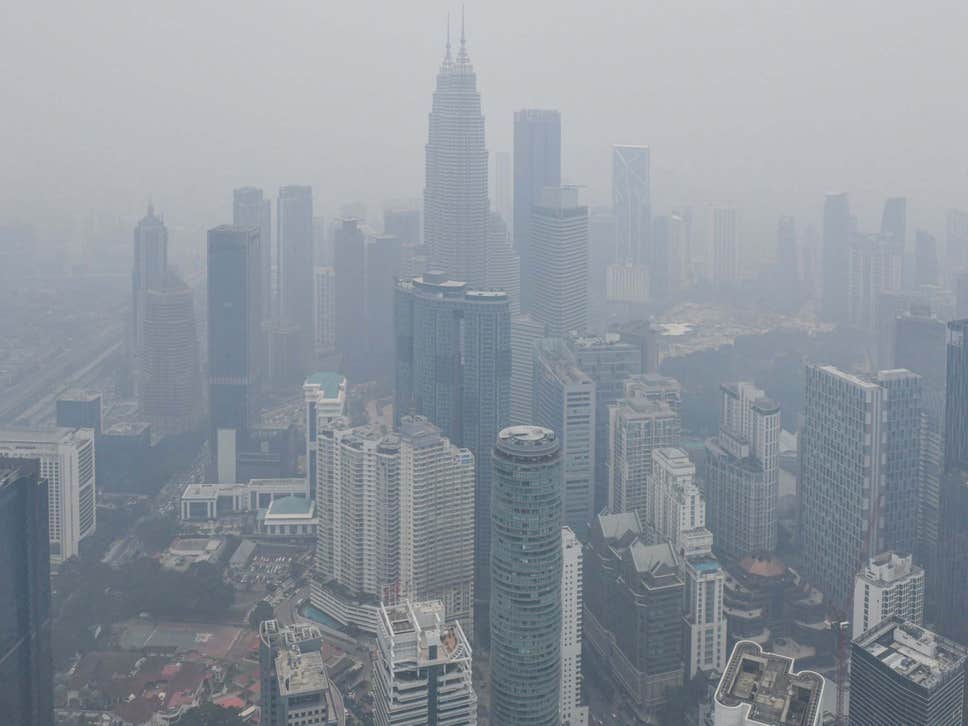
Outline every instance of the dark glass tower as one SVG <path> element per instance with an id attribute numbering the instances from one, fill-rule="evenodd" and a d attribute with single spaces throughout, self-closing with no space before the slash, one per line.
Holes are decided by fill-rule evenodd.
<path id="1" fill-rule="evenodd" d="M 269 199 L 264 198 L 262 189 L 251 187 L 244 187 L 233 190 L 233 224 L 237 226 L 258 227 L 260 232 L 260 260 L 259 264 L 261 276 L 262 304 L 262 321 L 269 321 L 273 316 L 273 291 L 271 229 L 271 203 Z"/>
<path id="2" fill-rule="evenodd" d="M 532 304 L 533 264 L 530 252 L 531 240 L 531 222 L 532 208 L 540 202 L 542 190 L 547 187 L 559 187 L 561 183 L 561 125 L 560 112 L 556 110 L 525 109 L 514 113 L 513 204 L 513 241 L 520 258 L 521 310 L 527 312 Z"/>
<path id="3" fill-rule="evenodd" d="M 492 721 L 506 726 L 559 726 L 561 607 L 561 457 L 559 443 L 553 431 L 535 426 L 514 426 L 501 431 L 493 450 L 492 533 L 490 624 L 492 676 Z"/>
<path id="4" fill-rule="evenodd" d="M 5 625 L 0 630 L 0 706 L 3 722 L 20 726 L 51 726 L 53 722 L 53 678 L 51 657 L 48 510 L 47 482 L 39 479 L 39 464 L 38 460 L 10 459 L 0 457 L 0 587 L 0 618 Z"/>
<path id="5" fill-rule="evenodd" d="M 278 244 L 279 310 L 282 321 L 297 327 L 296 353 L 298 378 L 302 378 L 308 370 L 299 370 L 308 366 L 313 348 L 314 314 L 313 301 L 313 209 L 312 188 L 308 186 L 287 186 L 280 188 L 277 202 Z"/>
<path id="6" fill-rule="evenodd" d="M 336 221 L 333 234 L 333 248 L 335 279 L 335 336 L 336 348 L 343 361 L 342 368 L 352 380 L 365 353 L 366 336 L 364 331 L 367 290 L 365 283 L 365 240 L 357 219 L 347 218 Z M 392 282 L 388 281 L 387 286 L 392 292 Z"/>

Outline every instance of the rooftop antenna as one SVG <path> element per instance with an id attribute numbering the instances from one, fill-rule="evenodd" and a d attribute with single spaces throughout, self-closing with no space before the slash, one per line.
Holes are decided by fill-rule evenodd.
<path id="1" fill-rule="evenodd" d="M 448 11 L 447 18 L 446 48 L 445 59 L 447 61 L 451 60 L 451 37 L 450 28 L 451 24 L 450 19 L 450 14 Z"/>

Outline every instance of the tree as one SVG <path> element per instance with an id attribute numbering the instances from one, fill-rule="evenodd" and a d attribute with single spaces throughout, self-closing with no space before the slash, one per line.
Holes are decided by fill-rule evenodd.
<path id="1" fill-rule="evenodd" d="M 172 516 L 154 517 L 145 520 L 138 524 L 135 534 L 148 551 L 157 552 L 167 547 L 178 532 L 178 524 Z"/>
<path id="2" fill-rule="evenodd" d="M 177 722 L 177 726 L 242 726 L 243 722 L 234 709 L 223 708 L 215 704 L 207 703 L 184 713 Z"/>
<path id="3" fill-rule="evenodd" d="M 249 618 L 249 623 L 252 628 L 257 630 L 263 621 L 274 619 L 274 611 L 270 603 L 265 600 L 260 600 L 251 611 Z"/>

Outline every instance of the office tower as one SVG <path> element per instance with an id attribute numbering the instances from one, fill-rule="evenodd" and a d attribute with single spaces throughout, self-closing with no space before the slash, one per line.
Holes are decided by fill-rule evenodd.
<path id="1" fill-rule="evenodd" d="M 714 705 L 714 726 L 820 726 L 822 715 L 821 705 L 824 683 L 824 678 L 814 671 L 794 671 L 794 660 L 788 657 L 765 651 L 756 643 L 744 640 L 736 643 L 716 690 Z"/>
<path id="2" fill-rule="evenodd" d="M 962 270 L 968 267 L 968 211 L 949 208 L 946 212 L 945 259 L 946 268 L 950 271 Z"/>
<path id="3" fill-rule="evenodd" d="M 782 291 L 789 295 L 797 295 L 801 288 L 799 268 L 799 253 L 797 239 L 796 221 L 794 217 L 788 216 L 782 216 L 779 221 L 777 231 L 776 265 L 778 282 Z"/>
<path id="4" fill-rule="evenodd" d="M 650 476 L 652 472 L 652 453 L 656 448 L 678 446 L 681 427 L 678 411 L 664 401 L 651 397 L 647 386 L 630 384 L 625 396 L 607 409 L 609 415 L 607 468 L 608 474 L 608 511 L 612 513 L 635 512 L 641 521 L 649 524 L 651 507 L 648 497 Z"/>
<path id="5" fill-rule="evenodd" d="M 488 153 L 485 146 L 485 128 L 475 73 L 467 52 L 463 27 L 457 56 L 452 59 L 449 38 L 445 55 L 438 73 L 429 122 L 429 131 L 426 155 L 424 202 L 424 237 L 435 269 L 444 271 L 451 279 L 467 281 L 471 286 L 481 286 L 485 281 L 488 208 Z"/>
<path id="6" fill-rule="evenodd" d="M 534 420 L 533 405 L 534 359 L 533 347 L 537 340 L 544 337 L 544 326 L 527 313 L 511 316 L 511 387 L 510 423 L 515 426 L 530 423 Z"/>
<path id="7" fill-rule="evenodd" d="M 402 248 L 415 247 L 422 244 L 421 229 L 421 214 L 419 208 L 403 207 L 392 207 L 384 210 L 384 233 L 395 237 L 399 242 Z"/>
<path id="8" fill-rule="evenodd" d="M 456 620 L 445 621 L 445 606 L 439 601 L 412 602 L 405 600 L 394 606 L 381 605 L 379 611 L 376 662 L 374 669 L 374 723 L 380 726 L 409 726 L 413 724 L 434 724 L 460 726 L 477 726 L 477 697 L 472 685 L 472 650 L 460 622 Z"/>
<path id="9" fill-rule="evenodd" d="M 876 312 L 877 317 L 875 334 L 876 342 L 875 361 L 877 370 L 886 370 L 896 367 L 895 361 L 897 317 L 909 311 L 915 300 L 914 294 L 909 292 L 893 291 L 882 291 L 877 295 Z"/>
<path id="10" fill-rule="evenodd" d="M 915 259 L 916 269 L 915 280 L 917 285 L 939 285 L 939 267 L 937 243 L 936 237 L 924 230 L 918 228 L 915 239 Z"/>
<path id="11" fill-rule="evenodd" d="M 731 383 L 721 385 L 722 400 L 719 435 L 706 441 L 706 466 L 704 480 L 704 491 L 708 505 L 709 527 L 715 536 L 717 550 L 738 561 L 747 555 L 756 555 L 774 551 L 777 543 L 778 447 L 781 419 L 779 406 L 751 383 Z"/>
<path id="12" fill-rule="evenodd" d="M 530 221 L 531 237 L 529 245 L 533 258 L 530 263 L 533 289 L 532 313 L 536 320 L 544 323 L 549 336 L 562 337 L 573 331 L 583 332 L 588 325 L 588 218 L 587 207 L 578 205 L 578 187 L 545 188 L 533 209 Z"/>
<path id="13" fill-rule="evenodd" d="M 652 451 L 653 466 L 649 482 L 650 526 L 657 536 L 671 545 L 678 556 L 686 592 L 684 618 L 689 649 L 687 660 L 688 677 L 692 678 L 700 671 L 722 672 L 725 664 L 727 627 L 723 604 L 725 574 L 718 561 L 712 554 L 713 535 L 706 527 L 706 504 L 695 480 L 696 469 L 684 450 L 665 446 Z"/>
<path id="14" fill-rule="evenodd" d="M 959 319 L 968 317 L 968 272 L 963 272 L 952 275 L 951 287 L 953 287 L 955 295 L 955 318 Z"/>
<path id="15" fill-rule="evenodd" d="M 822 314 L 825 320 L 842 324 L 848 320 L 848 274 L 849 252 L 852 230 L 852 222 L 847 193 L 827 194 L 824 205 L 823 226 L 822 271 Z"/>
<path id="16" fill-rule="evenodd" d="M 512 193 L 513 186 L 512 167 L 512 154 L 506 151 L 493 153 L 494 165 L 494 209 L 506 220 L 513 220 Z"/>
<path id="17" fill-rule="evenodd" d="M 637 304 L 641 305 L 649 302 L 651 295 L 649 267 L 627 263 L 625 264 L 610 264 L 606 270 L 605 295 L 607 302 Z"/>
<path id="18" fill-rule="evenodd" d="M 895 616 L 918 625 L 923 624 L 925 587 L 925 571 L 914 564 L 912 555 L 888 551 L 872 557 L 862 571 L 856 575 L 854 588 L 852 626 L 852 638 L 857 638 L 889 617 Z"/>
<path id="19" fill-rule="evenodd" d="M 868 726 L 872 724 L 903 724 L 907 726 L 958 726 L 963 723 L 965 704 L 965 665 L 968 660 L 968 648 L 915 624 L 893 616 L 857 638 L 851 644 L 851 679 L 849 717 L 849 726 Z"/>
<path id="20" fill-rule="evenodd" d="M 202 421 L 200 362 L 199 346 L 195 321 L 194 293 L 190 288 L 173 274 L 169 274 L 163 287 L 146 291 L 142 298 L 144 339 L 142 347 L 139 401 L 142 414 L 158 434 L 175 435 L 196 430 Z"/>
<path id="21" fill-rule="evenodd" d="M 559 712 L 562 726 L 588 726 L 588 707 L 581 705 L 581 686 L 582 594 L 583 577 L 582 568 L 582 545 L 570 528 L 564 527 L 561 531 L 562 565 L 561 594 L 561 675 L 559 693 Z"/>
<path id="22" fill-rule="evenodd" d="M 334 268 L 330 267 L 316 267 L 314 271 L 314 349 L 317 362 L 323 361 L 334 354 L 336 350 L 336 280 Z"/>
<path id="23" fill-rule="evenodd" d="M 667 692 L 683 683 L 684 640 L 683 635 L 683 607 L 684 587 L 676 554 L 669 543 L 651 545 L 635 513 L 598 514 L 593 523 L 583 560 L 584 579 L 583 583 L 585 655 L 591 665 L 617 685 L 640 722 L 648 722 L 665 701 Z"/>
<path id="24" fill-rule="evenodd" d="M 902 287 L 901 274 L 903 257 L 891 246 L 891 239 L 880 235 L 858 235 L 853 238 L 849 251 L 848 304 L 848 320 L 854 326 L 875 332 L 877 327 L 879 296 L 885 292 L 899 291 Z"/>
<path id="25" fill-rule="evenodd" d="M 209 230 L 207 244 L 207 298 L 209 445 L 212 462 L 220 481 L 233 483 L 238 449 L 247 437 L 251 410 L 254 406 L 252 388 L 260 378 L 259 359 L 261 328 L 261 303 L 259 266 L 261 255 L 258 229 L 248 227 L 220 226 Z"/>
<path id="26" fill-rule="evenodd" d="M 357 328 L 354 335 L 364 340 L 363 357 L 356 361 L 351 357 L 344 364 L 351 379 L 362 380 L 391 377 L 393 368 L 393 300 L 395 280 L 399 272 L 401 261 L 400 242 L 395 236 L 368 232 L 366 236 L 364 257 L 365 263 L 364 280 L 366 295 L 364 312 L 365 324 L 362 331 Z"/>
<path id="27" fill-rule="evenodd" d="M 651 251 L 650 247 L 651 223 L 650 149 L 646 146 L 625 146 L 617 145 L 613 147 L 612 160 L 613 167 L 612 186 L 613 207 L 616 220 L 616 246 L 613 263 L 619 265 L 647 266 L 651 261 Z"/>
<path id="28" fill-rule="evenodd" d="M 558 338 L 545 338 L 534 342 L 533 422 L 556 432 L 562 452 L 562 477 L 561 484 L 562 524 L 583 534 L 591 522 L 594 512 L 595 469 L 595 424 L 596 402 L 594 381 L 578 367 L 571 351 L 563 340 Z"/>
<path id="29" fill-rule="evenodd" d="M 261 322 L 272 320 L 275 315 L 275 303 L 278 290 L 273 274 L 273 254 L 271 228 L 271 201 L 264 197 L 262 189 L 251 187 L 244 187 L 233 190 L 233 225 L 239 227 L 254 227 L 259 229 L 260 258 L 258 264 L 260 275 L 260 288 L 262 296 Z"/>
<path id="30" fill-rule="evenodd" d="M 615 242 L 616 226 L 615 217 L 610 207 L 606 206 L 594 206 L 589 209 L 589 288 L 590 300 L 594 313 L 604 307 L 607 292 L 608 272 L 615 250 Z"/>
<path id="31" fill-rule="evenodd" d="M 279 319 L 298 328 L 296 346 L 298 363 L 302 366 L 295 369 L 294 374 L 300 377 L 305 374 L 312 350 L 313 328 L 313 272 L 314 268 L 313 247 L 313 207 L 312 188 L 308 186 L 284 186 L 279 189 L 277 201 L 277 222 Z"/>
<path id="32" fill-rule="evenodd" d="M 318 443 L 319 431 L 329 423 L 345 414 L 346 400 L 346 378 L 337 373 L 333 372 L 318 372 L 307 378 L 303 386 L 305 409 L 306 451 L 306 460 L 305 464 L 308 489 L 311 499 L 316 497 L 318 457 Z"/>
<path id="33" fill-rule="evenodd" d="M 907 216 L 907 199 L 903 197 L 891 197 L 886 200 L 882 214 L 880 230 L 881 234 L 890 238 L 889 244 L 902 254 L 906 246 Z"/>
<path id="34" fill-rule="evenodd" d="M 53 670 L 51 647 L 50 595 L 50 563 L 47 486 L 37 459 L 9 459 L 0 455 L 0 580 L 0 612 L 4 625 L 0 641 L 0 697 L 6 722 L 20 726 L 49 726 L 54 723 Z"/>
<path id="35" fill-rule="evenodd" d="M 504 220 L 496 211 L 489 214 L 488 239 L 485 280 L 487 289 L 502 290 L 508 294 L 511 314 L 516 315 L 520 313 L 520 299 L 521 295 L 519 255 L 515 252 Z"/>
<path id="36" fill-rule="evenodd" d="M 596 385 L 596 490 L 594 511 L 599 512 L 607 505 L 609 486 L 608 456 L 609 448 L 609 407 L 625 395 L 625 385 L 627 378 L 642 371 L 641 350 L 635 346 L 621 341 L 620 336 L 613 334 L 607 334 L 603 336 L 571 335 L 567 338 L 569 346 L 573 351 L 578 367 L 590 376 Z"/>
<path id="37" fill-rule="evenodd" d="M 326 219 L 321 216 L 313 216 L 313 247 L 314 263 L 316 267 L 323 266 L 332 266 L 333 262 L 332 245 L 332 238 L 330 234 L 330 230 L 326 223 Z"/>
<path id="38" fill-rule="evenodd" d="M 60 428 L 46 431 L 33 431 L 14 429 L 0 429 L 0 456 L 12 459 L 40 459 L 40 477 L 47 480 L 50 548 L 51 563 L 56 565 L 78 554 L 80 541 L 96 532 L 96 518 L 95 436 L 92 430 Z"/>
<path id="39" fill-rule="evenodd" d="M 55 418 L 57 427 L 72 428 L 89 428 L 94 430 L 95 435 L 100 435 L 102 428 L 102 397 L 100 393 L 75 389 L 66 392 L 57 398 Z"/>
<path id="40" fill-rule="evenodd" d="M 532 249 L 533 237 L 531 223 L 534 207 L 540 203 L 543 190 L 548 187 L 557 187 L 561 185 L 561 124 L 560 113 L 555 110 L 525 109 L 514 113 L 514 132 L 513 241 L 520 258 L 520 279 L 523 297 L 521 309 L 529 312 L 533 303 L 533 290 L 535 283 L 535 265 L 540 258 Z"/>
<path id="41" fill-rule="evenodd" d="M 128 335 L 129 347 L 129 367 L 137 390 L 140 371 L 140 358 L 143 341 L 143 298 L 145 291 L 162 286 L 167 275 L 168 255 L 168 234 L 162 218 L 155 215 L 153 205 L 149 204 L 146 216 L 140 220 L 134 231 L 133 241 L 132 293 L 130 326 Z"/>
<path id="42" fill-rule="evenodd" d="M 366 339 L 362 331 L 364 325 L 367 298 L 366 277 L 366 242 L 358 218 L 336 219 L 333 235 L 336 316 L 335 327 L 336 348 L 344 361 L 343 369 L 350 371 L 365 358 Z"/>
<path id="43" fill-rule="evenodd" d="M 261 720 L 262 726 L 342 726 L 345 720 L 345 709 L 341 695 L 329 677 L 321 654 L 322 636 L 317 627 L 310 625 L 281 626 L 275 619 L 261 622 L 259 629 Z"/>
<path id="44" fill-rule="evenodd" d="M 655 217 L 653 221 L 653 257 L 651 267 L 650 287 L 653 298 L 664 299 L 680 291 L 684 284 L 683 234 L 683 219 L 676 214 Z"/>
<path id="45" fill-rule="evenodd" d="M 738 233 L 737 210 L 733 207 L 716 206 L 711 209 L 712 254 L 712 277 L 715 282 L 726 284 L 731 284 L 737 282 Z"/>
<path id="46" fill-rule="evenodd" d="M 825 594 L 832 606 L 846 613 L 850 605 L 854 576 L 863 562 L 878 552 L 893 549 L 911 552 L 916 544 L 919 501 L 918 479 L 920 459 L 920 377 L 905 370 L 884 371 L 867 380 L 830 366 L 808 365 L 806 371 L 804 421 L 800 436 L 800 534 L 803 559 L 802 574 Z"/>
<path id="47" fill-rule="evenodd" d="M 909 311 L 900 314 L 895 318 L 894 361 L 895 367 L 908 369 L 922 377 L 924 391 L 943 391 L 945 387 L 945 361 L 946 327 L 944 323 L 932 314 L 929 308 L 923 305 L 912 305 Z"/>
<path id="48" fill-rule="evenodd" d="M 501 430 L 493 450 L 492 532 L 490 618 L 492 720 L 505 726 L 560 726 L 559 710 L 562 618 L 561 585 L 562 570 L 560 481 L 562 474 L 560 446 L 554 432 L 537 426 L 517 426 Z"/>
<path id="49" fill-rule="evenodd" d="M 394 415 L 397 424 L 403 416 L 411 412 L 424 416 L 441 429 L 450 440 L 472 452 L 476 462 L 475 517 L 476 546 L 475 585 L 479 604 L 478 623 L 482 627 L 483 603 L 487 603 L 490 543 L 491 465 L 490 448 L 510 417 L 510 384 L 511 350 L 509 300 L 504 292 L 472 290 L 466 283 L 452 280 L 442 273 L 432 272 L 413 279 L 398 281 L 395 293 L 395 329 L 396 357 Z"/>

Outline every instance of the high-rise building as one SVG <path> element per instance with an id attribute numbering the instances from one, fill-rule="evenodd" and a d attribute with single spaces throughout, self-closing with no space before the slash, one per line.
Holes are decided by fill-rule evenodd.
<path id="1" fill-rule="evenodd" d="M 535 319 L 545 324 L 548 336 L 562 337 L 573 331 L 584 332 L 588 322 L 588 208 L 578 204 L 578 187 L 545 188 L 540 198 L 533 208 L 529 223 L 531 232 L 529 247 L 533 258 L 529 264 L 533 290 L 532 313 Z"/>
<path id="2" fill-rule="evenodd" d="M 409 726 L 413 724 L 433 724 L 459 726 L 477 726 L 477 697 L 472 685 L 472 648 L 459 621 L 445 619 L 445 606 L 439 601 L 412 602 L 405 600 L 394 606 L 380 605 L 377 634 L 377 665 L 374 669 L 374 723 L 380 726 Z"/>
<path id="3" fill-rule="evenodd" d="M 0 641 L 0 703 L 3 707 L 3 719 L 19 726 L 49 726 L 54 723 L 53 670 L 51 646 L 50 591 L 50 564 L 47 484 L 36 459 L 10 460 L 0 454 L 0 582 L 0 617 L 4 623 Z"/>
<path id="4" fill-rule="evenodd" d="M 142 297 L 143 311 L 143 338 L 139 395 L 140 408 L 145 419 L 158 434 L 179 434 L 195 430 L 201 425 L 203 416 L 199 344 L 195 320 L 194 291 L 170 272 L 163 286 L 147 290 Z"/>
<path id="5" fill-rule="evenodd" d="M 510 417 L 510 395 L 511 351 L 509 302 L 505 292 L 471 290 L 466 283 L 455 281 L 436 271 L 413 279 L 398 281 L 395 293 L 395 330 L 396 358 L 394 416 L 397 423 L 408 413 L 421 414 L 441 429 L 444 436 L 473 453 L 476 463 L 475 516 L 476 550 L 475 585 L 479 604 L 478 621 L 480 628 L 488 596 L 490 538 L 491 466 L 490 447 Z"/>
<path id="6" fill-rule="evenodd" d="M 939 285 L 939 264 L 937 242 L 935 237 L 923 229 L 918 229 L 915 238 L 915 281 L 918 286 L 925 285 Z"/>
<path id="7" fill-rule="evenodd" d="M 316 571 L 312 592 L 313 604 L 344 625 L 351 623 L 368 632 L 376 632 L 379 602 L 394 602 L 401 597 L 442 600 L 455 618 L 473 627 L 474 499 L 474 457 L 465 449 L 458 449 L 424 418 L 404 416 L 399 425 L 399 434 L 386 434 L 372 426 L 352 428 L 346 419 L 337 418 L 317 426 L 316 496 L 318 509 Z"/>
<path id="8" fill-rule="evenodd" d="M 301 376 L 305 375 L 312 351 L 313 329 L 313 274 L 314 266 L 313 245 L 313 208 L 312 187 L 292 185 L 280 187 L 277 200 L 277 222 L 279 317 L 285 322 L 298 328 L 298 360 L 304 368 L 293 372 Z"/>
<path id="9" fill-rule="evenodd" d="M 261 722 L 263 726 L 342 726 L 345 722 L 345 709 L 341 695 L 329 676 L 321 654 L 322 636 L 317 627 L 310 625 L 281 626 L 275 619 L 260 623 L 260 666 Z"/>
<path id="10" fill-rule="evenodd" d="M 507 726 L 560 726 L 559 712 L 562 614 L 561 587 L 562 568 L 560 479 L 562 475 L 560 445 L 553 431 L 536 426 L 517 426 L 501 430 L 493 450 L 492 532 L 490 618 L 492 721 Z"/>
<path id="11" fill-rule="evenodd" d="M 334 354 L 336 350 L 336 281 L 334 267 L 316 267 L 314 271 L 314 349 L 317 362 L 321 362 Z"/>
<path id="12" fill-rule="evenodd" d="M 895 616 L 918 625 L 923 624 L 924 614 L 925 574 L 923 569 L 914 564 L 912 554 L 903 555 L 890 551 L 872 557 L 862 571 L 856 575 L 853 598 L 852 637 L 857 638 L 889 617 Z"/>
<path id="13" fill-rule="evenodd" d="M 684 588 L 677 556 L 669 543 L 650 544 L 635 513 L 597 514 L 583 557 L 584 641 L 586 648 L 584 654 L 590 665 L 615 683 L 639 722 L 648 723 L 665 701 L 668 691 L 682 685 L 684 656 L 683 617 Z"/>
<path id="14" fill-rule="evenodd" d="M 362 338 L 364 342 L 364 356 L 355 360 L 352 356 L 344 360 L 344 367 L 351 379 L 362 380 L 391 377 L 393 368 L 393 301 L 395 281 L 400 269 L 401 253 L 399 240 L 391 235 L 367 232 L 364 257 L 365 263 L 364 282 L 366 294 L 364 311 L 365 323 L 362 330 L 358 328 L 354 331 L 357 338 Z"/>
<path id="15" fill-rule="evenodd" d="M 424 237 L 435 269 L 445 271 L 451 279 L 467 281 L 472 287 L 485 284 L 487 226 L 489 209 L 488 190 L 488 154 L 485 144 L 485 128 L 475 73 L 466 48 L 465 36 L 462 28 L 458 54 L 452 58 L 449 37 L 445 55 L 438 72 L 429 123 L 429 131 L 426 155 L 424 202 Z"/>
<path id="16" fill-rule="evenodd" d="M 812 671 L 793 671 L 794 661 L 789 657 L 765 651 L 756 643 L 744 640 L 736 643 L 716 690 L 714 705 L 714 726 L 820 726 L 822 717 L 823 677 Z"/>
<path id="17" fill-rule="evenodd" d="M 89 428 L 94 430 L 96 436 L 102 432 L 102 397 L 100 393 L 74 389 L 66 392 L 59 396 L 56 403 L 55 423 L 57 427 L 70 428 Z"/>
<path id="18" fill-rule="evenodd" d="M 920 377 L 906 370 L 882 371 L 869 380 L 829 366 L 808 365 L 806 371 L 804 421 L 800 436 L 800 534 L 804 576 L 827 596 L 829 603 L 842 612 L 848 612 L 852 598 L 854 577 L 860 565 L 876 553 L 892 549 L 910 552 L 916 547 L 919 501 L 920 429 Z"/>
<path id="19" fill-rule="evenodd" d="M 221 482 L 233 483 L 238 450 L 247 436 L 254 395 L 253 387 L 260 379 L 261 302 L 259 266 L 261 255 L 258 228 L 221 226 L 209 230 L 207 244 L 207 297 L 209 443 L 212 462 Z"/>
<path id="20" fill-rule="evenodd" d="M 946 268 L 951 271 L 964 269 L 968 264 L 968 211 L 949 208 L 946 212 L 945 259 Z"/>
<path id="21" fill-rule="evenodd" d="M 49 500 L 47 507 L 50 561 L 56 565 L 79 554 L 79 542 L 94 533 L 96 526 L 96 498 L 95 439 L 93 430 L 58 428 L 50 431 L 0 430 L 0 457 L 11 459 L 38 459 L 40 468 L 39 476 L 46 481 Z"/>
<path id="22" fill-rule="evenodd" d="M 524 425 L 534 421 L 533 403 L 534 359 L 534 345 L 537 340 L 544 337 L 545 326 L 528 314 L 511 316 L 511 388 L 510 421 L 511 425 Z"/>
<path id="23" fill-rule="evenodd" d="M 521 295 L 519 255 L 516 253 L 509 235 L 506 223 L 499 213 L 493 211 L 489 214 L 487 255 L 486 284 L 487 289 L 502 290 L 508 293 L 512 316 L 520 313 L 520 299 Z"/>
<path id="24" fill-rule="evenodd" d="M 852 325 L 872 332 L 876 332 L 879 315 L 878 307 L 882 293 L 899 291 L 902 286 L 902 267 L 903 257 L 892 245 L 892 238 L 881 235 L 855 235 L 849 247 L 848 270 L 848 320 Z"/>
<path id="25" fill-rule="evenodd" d="M 137 390 L 139 385 L 138 380 L 141 371 L 140 360 L 143 338 L 144 293 L 148 290 L 162 287 L 166 279 L 168 268 L 168 236 L 167 229 L 161 217 L 155 215 L 153 205 L 149 204 L 146 216 L 140 220 L 134 231 L 133 242 L 134 249 L 132 273 L 132 302 L 128 336 L 130 370 Z"/>
<path id="26" fill-rule="evenodd" d="M 555 110 L 525 109 L 514 113 L 514 132 L 513 241 L 520 257 L 520 278 L 523 297 L 522 309 L 530 312 L 533 300 L 534 266 L 540 259 L 531 249 L 533 237 L 531 227 L 533 208 L 540 203 L 542 191 L 548 187 L 558 187 L 561 183 L 561 114 Z"/>
<path id="27" fill-rule="evenodd" d="M 612 160 L 613 170 L 612 183 L 613 207 L 616 220 L 616 247 L 612 263 L 620 265 L 647 266 L 651 261 L 651 228 L 652 222 L 650 168 L 650 151 L 648 146 L 629 146 L 617 145 L 613 147 Z"/>
<path id="28" fill-rule="evenodd" d="M 738 239 L 737 209 L 733 207 L 725 206 L 712 207 L 711 213 L 712 251 L 712 275 L 714 281 L 725 284 L 735 283 L 737 279 Z"/>
<path id="29" fill-rule="evenodd" d="M 666 401 L 653 397 L 649 385 L 630 383 L 626 391 L 626 396 L 608 408 L 609 424 L 607 471 L 608 475 L 608 511 L 614 514 L 632 512 L 637 514 L 641 522 L 649 523 L 653 504 L 649 500 L 649 480 L 653 465 L 652 452 L 657 448 L 678 446 L 681 428 L 679 412 Z"/>
<path id="30" fill-rule="evenodd" d="M 683 240 L 684 222 L 680 216 L 673 214 L 654 217 L 653 222 L 653 245 L 650 284 L 652 296 L 657 299 L 664 299 L 678 292 L 685 285 L 685 269 Z"/>
<path id="31" fill-rule="evenodd" d="M 422 245 L 421 228 L 421 213 L 419 208 L 407 206 L 396 206 L 384 210 L 384 233 L 395 237 L 403 248 Z"/>
<path id="32" fill-rule="evenodd" d="M 314 263 L 316 267 L 323 266 L 332 266 L 333 262 L 332 245 L 332 237 L 325 218 L 316 214 L 313 218 L 313 245 Z"/>
<path id="33" fill-rule="evenodd" d="M 699 672 L 723 672 L 726 660 L 727 625 L 723 605 L 725 574 L 718 561 L 712 554 L 713 536 L 706 527 L 706 509 L 703 497 L 695 480 L 695 467 L 683 449 L 667 447 L 654 449 L 652 453 L 653 465 L 650 480 L 650 526 L 659 538 L 671 544 L 679 558 L 682 579 L 686 586 L 684 617 L 689 649 L 686 662 L 688 678 L 692 678 Z"/>
<path id="34" fill-rule="evenodd" d="M 968 650 L 962 645 L 942 637 L 916 624 L 892 616 L 852 641 L 850 658 L 851 668 L 849 716 L 849 726 L 868 726 L 872 724 L 903 724 L 907 726 L 958 726 L 964 723 L 966 688 L 965 664 L 968 659 Z"/>
<path id="35" fill-rule="evenodd" d="M 853 223 L 846 193 L 827 194 L 825 199 L 823 223 L 822 276 L 822 313 L 825 320 L 842 324 L 848 320 L 848 269 L 850 245 Z"/>
<path id="36" fill-rule="evenodd" d="M 891 246 L 902 253 L 906 247 L 907 233 L 907 199 L 903 197 L 891 197 L 886 200 L 882 213 L 880 233 L 889 237 Z"/>
<path id="37" fill-rule="evenodd" d="M 797 294 L 801 288 L 801 284 L 796 222 L 795 218 L 790 216 L 782 216 L 779 221 L 777 231 L 776 265 L 778 280 L 782 290 L 789 294 Z"/>
<path id="38" fill-rule="evenodd" d="M 354 371 L 357 364 L 366 358 L 366 338 L 364 333 L 367 296 L 366 279 L 366 244 L 363 232 L 357 219 L 349 218 L 336 220 L 333 236 L 336 317 L 335 322 L 335 334 L 336 348 L 344 361 L 343 370 Z"/>
<path id="39" fill-rule="evenodd" d="M 581 706 L 581 678 L 582 660 L 581 656 L 583 604 L 582 599 L 583 576 L 582 569 L 582 545 L 570 528 L 566 527 L 561 530 L 562 564 L 561 595 L 562 599 L 561 614 L 561 673 L 559 703 L 559 713 L 562 726 L 588 726 L 588 706 Z"/>
<path id="40" fill-rule="evenodd" d="M 778 455 L 780 424 L 780 407 L 750 382 L 721 385 L 722 401 L 719 435 L 706 441 L 706 464 L 704 488 L 709 510 L 709 526 L 715 536 L 717 549 L 738 560 L 745 556 L 772 552 L 776 547 L 777 537 Z"/>
<path id="41" fill-rule="evenodd" d="M 244 187 L 233 190 L 233 225 L 240 227 L 254 227 L 259 229 L 260 241 L 260 259 L 258 265 L 260 273 L 260 287 L 262 295 L 261 322 L 272 320 L 275 315 L 275 303 L 278 292 L 277 283 L 273 274 L 273 256 L 271 226 L 271 201 L 263 196 L 263 190 L 255 187 Z"/>
<path id="42" fill-rule="evenodd" d="M 329 423 L 345 414 L 346 398 L 346 378 L 334 372 L 318 372 L 306 379 L 303 387 L 305 407 L 306 451 L 306 463 L 307 489 L 312 499 L 316 496 L 318 457 L 318 445 L 319 431 Z"/>
<path id="43" fill-rule="evenodd" d="M 595 468 L 595 420 L 596 406 L 594 381 L 578 367 L 573 354 L 563 339 L 557 338 L 543 338 L 534 343 L 533 422 L 556 432 L 562 449 L 562 523 L 577 532 L 584 533 L 591 522 L 594 512 Z"/>
<path id="44" fill-rule="evenodd" d="M 512 160 L 512 154 L 506 151 L 498 151 L 493 153 L 494 169 L 494 209 L 506 220 L 513 220 L 513 209 L 512 205 L 513 191 Z"/>

